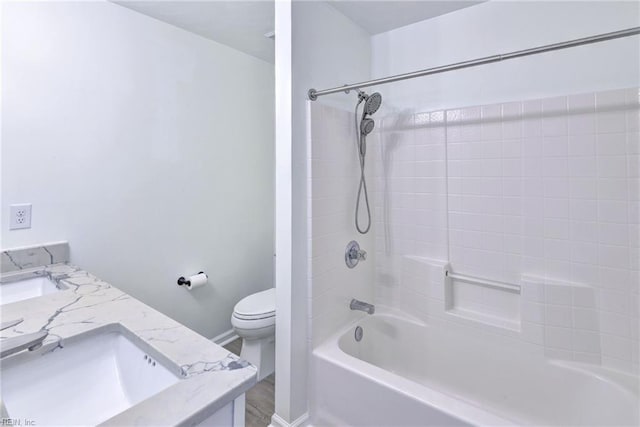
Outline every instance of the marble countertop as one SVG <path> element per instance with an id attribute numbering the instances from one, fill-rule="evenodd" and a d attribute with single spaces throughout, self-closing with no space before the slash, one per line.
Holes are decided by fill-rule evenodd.
<path id="1" fill-rule="evenodd" d="M 0 332 L 2 339 L 46 329 L 49 333 L 42 348 L 35 351 L 46 352 L 65 346 L 65 340 L 84 334 L 95 334 L 103 332 L 106 327 L 124 328 L 139 338 L 154 351 L 166 359 L 166 367 L 174 371 L 181 379 L 177 383 L 106 421 L 103 425 L 153 426 L 178 425 L 196 425 L 226 405 L 253 386 L 256 380 L 256 369 L 245 361 L 209 340 L 78 267 L 61 263 L 3 273 L 0 280 L 4 282 L 45 275 L 65 290 L 36 298 L 3 305 L 0 317 L 2 322 L 24 317 L 24 322 Z"/>

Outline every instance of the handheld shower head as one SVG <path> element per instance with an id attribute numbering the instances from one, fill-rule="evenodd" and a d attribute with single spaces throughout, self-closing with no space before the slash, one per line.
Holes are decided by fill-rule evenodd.
<path id="1" fill-rule="evenodd" d="M 360 130 L 362 135 L 365 136 L 372 132 L 374 128 L 375 124 L 374 120 L 369 118 L 363 118 L 360 123 Z"/>

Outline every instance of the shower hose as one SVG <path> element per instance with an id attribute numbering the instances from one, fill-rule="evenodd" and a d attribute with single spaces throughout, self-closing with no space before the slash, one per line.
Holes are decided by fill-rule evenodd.
<path id="1" fill-rule="evenodd" d="M 356 105 L 355 110 L 355 122 L 356 144 L 359 158 L 360 168 L 360 178 L 357 196 L 355 216 L 355 223 L 357 231 L 362 234 L 366 234 L 369 230 L 371 226 L 371 214 L 365 175 L 366 136 L 362 132 L 358 123 L 358 108 L 362 101 L 361 99 Z M 367 216 L 367 224 L 365 228 L 361 228 L 359 221 L 359 213 L 362 194 L 364 194 Z"/>

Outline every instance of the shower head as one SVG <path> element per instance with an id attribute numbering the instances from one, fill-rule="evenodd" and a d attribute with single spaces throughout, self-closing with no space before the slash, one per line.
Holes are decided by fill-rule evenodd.
<path id="1" fill-rule="evenodd" d="M 382 98 L 380 93 L 376 92 L 368 96 L 365 103 L 364 110 L 368 115 L 374 114 L 380 107 L 382 102 Z"/>
<path id="2" fill-rule="evenodd" d="M 374 128 L 375 124 L 374 120 L 369 118 L 363 118 L 360 124 L 360 128 L 361 134 L 365 136 L 372 132 Z"/>
<path id="3" fill-rule="evenodd" d="M 380 93 L 376 92 L 369 95 L 362 91 L 358 90 L 359 103 L 365 100 L 365 104 L 363 112 L 367 115 L 371 115 L 375 113 L 380 107 L 382 102 L 382 98 Z"/>

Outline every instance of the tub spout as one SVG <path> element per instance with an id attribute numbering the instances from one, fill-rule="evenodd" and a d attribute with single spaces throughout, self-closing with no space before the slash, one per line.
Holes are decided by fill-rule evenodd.
<path id="1" fill-rule="evenodd" d="M 374 314 L 375 310 L 375 306 L 371 304 L 361 301 L 354 299 L 352 299 L 350 303 L 350 309 L 353 310 L 357 310 L 366 312 L 368 314 Z"/>

